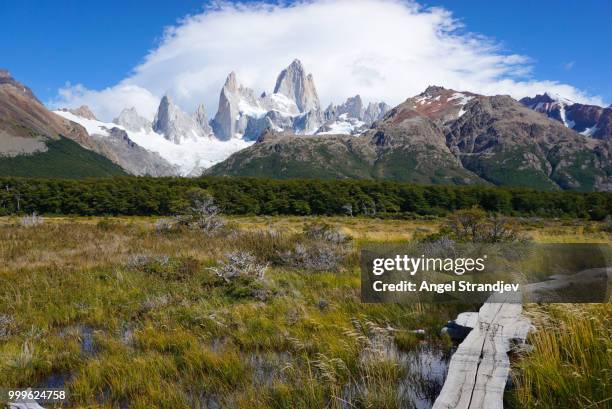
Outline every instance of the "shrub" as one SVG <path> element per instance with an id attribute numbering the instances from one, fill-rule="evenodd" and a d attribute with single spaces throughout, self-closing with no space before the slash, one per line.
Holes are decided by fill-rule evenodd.
<path id="1" fill-rule="evenodd" d="M 250 253 L 242 251 L 238 251 L 226 254 L 226 260 L 222 261 L 218 267 L 212 267 L 211 269 L 218 277 L 222 278 L 226 283 L 240 277 L 247 277 L 262 280 L 268 267 L 267 264 L 258 263 L 255 257 Z"/>
<path id="2" fill-rule="evenodd" d="M 12 317 L 8 315 L 4 314 L 0 314 L 0 339 L 10 336 L 12 333 L 14 325 L 14 321 Z"/>
<path id="3" fill-rule="evenodd" d="M 164 255 L 160 256 L 152 256 L 140 254 L 130 256 L 127 263 L 127 267 L 131 269 L 141 271 L 147 274 L 160 277 L 166 280 L 179 281 L 184 281 L 197 274 L 200 270 L 200 264 L 198 260 L 190 257 L 172 258 Z"/>
<path id="4" fill-rule="evenodd" d="M 166 218 L 161 218 L 163 219 L 158 219 L 155 223 L 155 229 L 157 233 L 167 233 L 173 231 L 176 224 L 175 220 Z"/>
<path id="5" fill-rule="evenodd" d="M 236 235 L 235 245 L 238 250 L 249 252 L 259 260 L 267 262 L 273 265 L 283 265 L 280 254 L 290 250 L 294 245 L 297 238 L 293 235 L 279 232 L 271 229 L 266 230 L 244 231 Z"/>
<path id="6" fill-rule="evenodd" d="M 221 212 L 220 208 L 215 203 L 215 199 L 204 193 L 198 192 L 192 194 L 190 198 L 190 205 L 184 210 L 182 214 L 175 216 L 176 224 L 198 229 L 208 235 L 212 235 L 220 231 L 226 224 L 226 220 L 220 216 Z"/>
<path id="7" fill-rule="evenodd" d="M 19 221 L 20 226 L 26 228 L 39 226 L 43 224 L 44 222 L 44 217 L 37 215 L 35 212 L 30 215 L 27 215 L 21 218 Z"/>
<path id="8" fill-rule="evenodd" d="M 306 237 L 316 240 L 321 240 L 337 245 L 342 245 L 347 243 L 350 241 L 350 237 L 349 237 L 341 231 L 328 224 L 324 223 L 320 223 L 318 224 L 313 224 L 307 225 L 304 229 L 304 233 Z"/>
<path id="9" fill-rule="evenodd" d="M 328 224 L 310 224 L 305 227 L 302 235 L 294 236 L 294 243 L 291 247 L 279 251 L 280 260 L 279 264 L 292 267 L 318 271 L 335 271 L 339 269 L 349 253 L 350 248 L 348 244 L 351 238 Z"/>
<path id="10" fill-rule="evenodd" d="M 510 219 L 500 215 L 489 215 L 483 210 L 475 208 L 464 210 L 458 210 L 449 216 L 438 234 L 428 237 L 429 240 L 433 239 L 436 240 L 445 236 L 453 240 L 460 242 L 489 243 L 512 242 L 524 240 L 526 239 L 519 234 L 516 224 Z"/>
<path id="11" fill-rule="evenodd" d="M 117 223 L 109 219 L 105 218 L 101 220 L 96 224 L 97 228 L 103 231 L 109 231 L 113 229 L 116 225 Z"/>
<path id="12" fill-rule="evenodd" d="M 332 271 L 337 270 L 344 259 L 346 254 L 341 247 L 333 246 L 327 243 L 324 242 L 320 243 L 311 243 L 305 244 L 299 243 L 295 245 L 294 249 L 288 251 L 282 254 L 281 258 L 284 264 L 296 268 L 301 268 L 318 271 Z"/>

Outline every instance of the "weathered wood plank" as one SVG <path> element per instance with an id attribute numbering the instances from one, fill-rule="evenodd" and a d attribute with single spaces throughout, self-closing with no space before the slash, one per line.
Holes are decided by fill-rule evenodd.
<path id="1" fill-rule="evenodd" d="M 464 321 L 475 324 L 474 328 L 467 337 L 459 346 L 451 360 L 448 375 L 442 390 L 434 404 L 433 409 L 503 409 L 503 394 L 510 368 L 510 364 L 507 352 L 510 348 L 510 340 L 519 339 L 524 341 L 531 326 L 528 320 L 521 316 L 522 310 L 522 305 L 516 302 L 517 294 L 507 294 L 502 296 L 492 296 L 481 308 L 476 319 L 472 316 Z"/>

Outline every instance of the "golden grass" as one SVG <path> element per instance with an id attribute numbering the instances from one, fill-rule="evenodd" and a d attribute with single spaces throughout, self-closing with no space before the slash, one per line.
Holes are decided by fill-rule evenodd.
<path id="1" fill-rule="evenodd" d="M 296 408 L 340 407 L 343 398 L 356 407 L 401 407 L 394 385 L 403 371 L 394 362 L 362 364 L 359 359 L 365 347 L 353 333 L 355 319 L 406 330 L 428 328 L 434 343 L 441 325 L 457 313 L 457 307 L 380 305 L 361 304 L 359 296 L 360 275 L 353 256 L 339 272 L 313 272 L 275 268 L 267 272 L 264 285 L 270 293 L 266 300 L 243 296 L 216 282 L 209 268 L 230 251 L 246 248 L 265 255 L 284 243 L 268 244 L 272 236 L 249 235 L 249 231 L 275 230 L 287 233 L 298 232 L 308 220 L 273 218 L 232 218 L 233 231 L 219 237 L 206 237 L 200 232 L 186 229 L 169 233 L 157 233 L 151 218 L 52 218 L 39 227 L 20 228 L 14 219 L 3 219 L 0 224 L 0 311 L 12 320 L 11 334 L 0 340 L 0 385 L 15 387 L 42 386 L 52 377 L 64 376 L 71 395 L 71 407 L 111 408 L 116 406 L 173 408 L 192 407 L 214 401 L 229 407 Z M 408 222 L 348 220 L 343 229 L 365 241 L 383 237 L 410 237 L 418 227 Z M 168 257 L 168 264 L 144 268 L 129 268 L 131 260 L 142 255 Z M 361 385 L 350 397 L 341 394 L 348 384 Z M 325 219 L 337 227 L 342 219 Z M 330 383 L 331 368 L 338 371 Z M 323 364 L 335 361 L 336 367 Z"/>
<path id="2" fill-rule="evenodd" d="M 205 407 L 215 402 L 229 408 L 400 408 L 408 404 L 397 392 L 398 379 L 405 377 L 405 367 L 388 356 L 367 360 L 370 334 L 362 329 L 370 325 L 397 329 L 389 344 L 409 352 L 423 343 L 410 332 L 420 327 L 427 330 L 426 342 L 443 344 L 438 329 L 459 312 L 462 306 L 361 304 L 359 294 L 360 279 L 356 256 L 362 242 L 406 240 L 437 231 L 440 221 L 382 220 L 354 218 L 230 217 L 231 232 L 211 238 L 189 229 L 168 233 L 156 233 L 154 218 L 47 218 L 42 226 L 19 228 L 16 218 L 0 218 L 0 315 L 8 316 L 7 335 L 0 339 L 0 386 L 22 387 L 43 385 L 53 376 L 64 375 L 74 408 L 110 408 L 126 406 L 137 408 L 174 408 Z M 267 272 L 263 285 L 268 293 L 267 298 L 243 297 L 238 289 L 217 282 L 210 270 L 227 252 L 246 249 L 263 256 L 286 244 L 285 239 L 259 233 L 272 229 L 290 236 L 314 221 L 327 223 L 354 237 L 353 253 L 338 272 L 316 272 L 274 267 Z M 539 241 L 610 242 L 610 235 L 599 231 L 596 224 L 547 223 L 522 225 L 529 235 Z M 543 330 L 541 351 L 555 351 L 554 345 L 566 345 L 562 333 Z M 131 260 L 143 255 L 168 257 L 169 263 L 138 268 L 130 267 Z M 529 402 L 530 387 L 524 387 L 523 402 Z M 579 372 L 582 359 L 592 359 L 587 355 L 573 362 Z M 596 336 L 589 345 L 600 345 Z M 529 374 L 529 366 L 519 367 Z"/>
<path id="3" fill-rule="evenodd" d="M 553 304 L 544 306 L 530 305 L 526 306 L 526 313 L 537 327 L 536 331 L 529 336 L 529 342 L 534 348 L 533 352 L 516 363 L 514 380 L 517 386 L 512 394 L 513 406 L 524 408 L 558 408 L 562 407 L 591 408 L 608 408 L 612 406 L 610 392 L 612 385 L 612 306 L 608 304 L 589 304 L 583 305 L 561 304 Z"/>

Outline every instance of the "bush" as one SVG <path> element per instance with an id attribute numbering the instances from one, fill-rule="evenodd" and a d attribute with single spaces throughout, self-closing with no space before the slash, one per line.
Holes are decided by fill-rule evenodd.
<path id="1" fill-rule="evenodd" d="M 117 223 L 109 219 L 105 218 L 101 220 L 96 224 L 97 228 L 103 231 L 109 231 L 116 227 Z"/>
<path id="2" fill-rule="evenodd" d="M 220 216 L 221 212 L 220 208 L 215 203 L 215 199 L 201 191 L 195 191 L 190 196 L 190 205 L 180 214 L 175 217 L 176 224 L 198 229 L 208 235 L 212 235 L 219 232 L 226 224 L 225 219 Z"/>
<path id="3" fill-rule="evenodd" d="M 510 219 L 497 214 L 491 216 L 481 209 L 475 208 L 457 211 L 449 216 L 438 234 L 429 237 L 437 239 L 444 236 L 459 242 L 488 243 L 513 242 L 525 240 L 519 233 L 516 224 Z"/>
<path id="4" fill-rule="evenodd" d="M 250 253 L 242 251 L 227 253 L 226 259 L 220 263 L 219 267 L 212 267 L 211 269 L 218 277 L 222 278 L 226 283 L 240 277 L 247 277 L 262 280 L 268 267 L 267 264 L 258 263 L 255 257 Z"/>
<path id="5" fill-rule="evenodd" d="M 321 240 L 337 245 L 342 245 L 350 241 L 350 237 L 349 237 L 341 231 L 328 224 L 324 223 L 314 224 L 307 225 L 304 229 L 304 233 L 306 237 L 316 240 Z"/>
<path id="6" fill-rule="evenodd" d="M 167 256 L 151 256 L 140 254 L 130 256 L 127 263 L 127 267 L 131 269 L 141 271 L 147 274 L 155 276 L 172 281 L 184 281 L 197 274 L 200 270 L 200 265 L 199 261 L 191 257 L 172 258 Z"/>
<path id="7" fill-rule="evenodd" d="M 238 250 L 249 252 L 259 260 L 275 265 L 283 265 L 280 254 L 292 249 L 297 238 L 293 235 L 279 232 L 271 229 L 266 230 L 246 231 L 239 232 L 235 238 L 235 245 Z"/>
<path id="8" fill-rule="evenodd" d="M 349 253 L 350 249 L 349 245 L 350 239 L 347 235 L 328 224 L 312 224 L 305 227 L 303 234 L 294 238 L 295 244 L 287 250 L 280 252 L 281 265 L 318 271 L 335 271 L 339 269 Z"/>
<path id="9" fill-rule="evenodd" d="M 168 233 L 174 231 L 176 224 L 175 220 L 166 218 L 161 218 L 163 219 L 158 219 L 155 223 L 155 228 L 158 234 L 159 233 Z"/>
<path id="10" fill-rule="evenodd" d="M 43 224 L 44 222 L 44 217 L 37 215 L 35 212 L 30 215 L 25 216 L 20 219 L 19 222 L 20 226 L 23 227 L 27 228 L 39 226 Z"/>
<path id="11" fill-rule="evenodd" d="M 341 248 L 322 242 L 323 243 L 296 244 L 294 248 L 282 254 L 281 257 L 283 264 L 296 268 L 301 268 L 310 270 L 323 271 L 327 270 L 332 271 L 338 270 L 345 257 L 345 253 Z"/>
<path id="12" fill-rule="evenodd" d="M 14 321 L 12 317 L 8 315 L 4 314 L 0 314 L 0 339 L 10 336 L 12 334 L 14 327 Z"/>

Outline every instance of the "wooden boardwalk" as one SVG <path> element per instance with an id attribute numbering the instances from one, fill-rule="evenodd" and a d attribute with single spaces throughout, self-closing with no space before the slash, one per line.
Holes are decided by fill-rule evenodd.
<path id="1" fill-rule="evenodd" d="M 471 316 L 464 322 L 469 322 L 473 329 L 459 346 L 451 359 L 447 378 L 440 394 L 433 405 L 433 409 L 503 409 L 503 394 L 510 368 L 508 353 L 513 339 L 524 341 L 531 327 L 530 322 L 522 316 L 522 304 L 513 301 L 510 297 L 517 297 L 516 293 L 503 296 L 492 296 L 480 309 L 477 317 Z"/>

